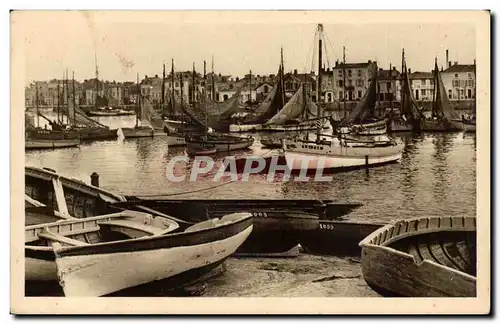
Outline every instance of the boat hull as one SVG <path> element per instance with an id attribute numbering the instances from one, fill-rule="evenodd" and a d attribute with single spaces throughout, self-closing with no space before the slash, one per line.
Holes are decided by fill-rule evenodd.
<path id="1" fill-rule="evenodd" d="M 277 125 L 255 124 L 240 124 L 242 125 L 231 124 L 229 127 L 230 132 L 292 132 L 297 131 L 316 130 L 317 126 L 315 122 L 313 123 L 306 123 L 294 125 Z M 322 128 L 327 129 L 330 127 L 326 124 Z"/>
<path id="2" fill-rule="evenodd" d="M 63 288 L 66 297 L 92 297 L 106 295 L 127 288 L 150 282 L 175 276 L 192 269 L 200 268 L 208 264 L 215 264 L 223 260 L 233 253 L 246 239 L 252 231 L 252 225 L 249 224 L 246 228 L 229 237 L 215 241 L 187 246 L 157 248 L 143 251 L 131 250 L 117 253 L 110 251 L 106 253 L 78 253 L 78 255 L 66 255 L 63 249 L 60 253 L 56 250 L 56 260 L 60 284 Z"/>
<path id="3" fill-rule="evenodd" d="M 462 131 L 464 130 L 464 126 L 462 122 L 460 121 L 456 121 L 434 120 L 423 120 L 422 123 L 422 131 L 431 132 L 455 132 Z"/>
<path id="4" fill-rule="evenodd" d="M 476 277 L 475 217 L 429 217 L 418 219 L 406 220 L 382 227 L 362 240 L 360 244 L 362 250 L 361 261 L 363 277 L 372 288 L 383 295 L 392 296 L 419 297 L 476 297 Z"/>
<path id="5" fill-rule="evenodd" d="M 476 124 L 466 123 L 464 123 L 464 131 L 470 133 L 475 133 L 476 131 Z"/>
<path id="6" fill-rule="evenodd" d="M 405 121 L 403 120 L 397 120 L 391 119 L 389 122 L 389 131 L 394 133 L 395 132 L 409 132 L 413 131 L 413 126 Z"/>
<path id="7" fill-rule="evenodd" d="M 80 145 L 80 139 L 66 139 L 54 140 L 46 139 L 48 140 L 40 139 L 25 139 L 25 149 L 48 149 L 63 148 L 76 147 Z"/>
<path id="8" fill-rule="evenodd" d="M 135 113 L 131 111 L 110 112 L 109 112 L 90 111 L 86 113 L 88 116 L 101 117 L 107 117 L 122 116 L 126 116 L 135 115 Z"/>
<path id="9" fill-rule="evenodd" d="M 373 232 L 384 225 L 368 222 L 362 222 L 335 220 L 321 220 L 317 230 L 302 233 L 300 240 L 301 245 L 307 253 L 316 254 L 341 256 L 339 255 L 359 256 L 361 252 L 361 248 L 359 246 L 359 242 Z"/>
<path id="10" fill-rule="evenodd" d="M 154 129 L 147 127 L 138 127 L 136 128 L 121 128 L 122 133 L 125 139 L 126 138 L 134 138 L 149 137 L 153 137 L 154 135 Z"/>
<path id="11" fill-rule="evenodd" d="M 86 140 L 106 140 L 115 139 L 118 137 L 117 133 L 118 129 L 110 129 L 102 127 L 89 127 L 87 128 L 79 128 L 68 130 L 35 130 L 27 131 L 27 134 L 30 139 L 59 140 L 62 139 L 78 139 L 83 141 Z"/>
<path id="12" fill-rule="evenodd" d="M 304 169 L 313 170 L 325 170 L 345 169 L 374 166 L 397 162 L 401 159 L 402 155 L 403 146 L 399 144 L 394 146 L 379 148 L 337 147 L 328 148 L 328 155 L 318 154 L 317 151 L 310 150 L 296 151 L 284 151 L 287 167 L 291 170 L 300 170 Z"/>
<path id="13" fill-rule="evenodd" d="M 246 138 L 224 138 L 219 139 L 213 138 L 215 139 L 201 140 L 189 140 L 186 144 L 189 151 L 193 151 L 204 150 L 208 147 L 215 148 L 219 152 L 225 152 L 235 150 L 245 149 L 251 146 L 254 142 L 254 138 L 250 137 Z"/>

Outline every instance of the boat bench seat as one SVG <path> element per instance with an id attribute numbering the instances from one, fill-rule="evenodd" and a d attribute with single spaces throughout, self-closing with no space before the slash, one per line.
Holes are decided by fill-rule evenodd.
<path id="1" fill-rule="evenodd" d="M 116 220 L 109 220 L 97 222 L 101 225 L 123 227 L 140 231 L 146 233 L 150 235 L 161 235 L 169 232 L 173 230 L 168 228 L 161 228 L 158 226 L 154 226 L 147 224 L 143 224 L 136 221 L 123 220 L 120 219 Z"/>
<path id="2" fill-rule="evenodd" d="M 46 239 L 50 241 L 53 241 L 66 244 L 66 245 L 75 246 L 84 246 L 89 244 L 87 243 L 73 239 L 51 232 L 47 229 L 43 229 L 39 234 L 38 232 L 38 237 Z"/>

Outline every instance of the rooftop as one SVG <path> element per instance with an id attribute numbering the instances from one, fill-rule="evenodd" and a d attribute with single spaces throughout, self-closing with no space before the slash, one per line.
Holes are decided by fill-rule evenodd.
<path id="1" fill-rule="evenodd" d="M 459 64 L 455 63 L 455 64 L 449 67 L 442 72 L 474 72 L 475 70 L 475 64 L 470 64 L 463 65 L 465 64 Z"/>
<path id="2" fill-rule="evenodd" d="M 414 72 L 409 72 L 409 78 L 412 79 L 433 79 L 434 77 L 432 72 L 421 72 L 418 71 Z"/>

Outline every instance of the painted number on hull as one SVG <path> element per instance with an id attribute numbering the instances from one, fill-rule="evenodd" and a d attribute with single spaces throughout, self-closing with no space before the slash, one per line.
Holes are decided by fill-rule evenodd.
<path id="1" fill-rule="evenodd" d="M 267 213 L 255 212 L 257 213 L 253 213 L 251 214 L 255 217 L 262 217 L 266 218 L 267 217 Z"/>
<path id="2" fill-rule="evenodd" d="M 320 224 L 320 229 L 334 230 L 332 229 L 334 229 L 334 225 L 330 224 Z"/>

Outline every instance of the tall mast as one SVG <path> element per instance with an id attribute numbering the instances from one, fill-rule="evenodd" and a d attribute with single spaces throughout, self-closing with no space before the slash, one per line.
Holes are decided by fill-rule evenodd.
<path id="1" fill-rule="evenodd" d="M 96 110 L 98 109 L 98 105 L 99 89 L 99 73 L 97 61 L 97 54 L 95 51 L 95 67 L 96 85 L 96 95 L 95 106 Z"/>
<path id="2" fill-rule="evenodd" d="M 319 34 L 318 41 L 318 68 L 317 85 L 317 89 L 318 117 L 321 118 L 322 114 L 320 102 L 321 92 L 321 78 L 322 56 L 322 38 L 323 26 L 322 24 L 318 24 L 318 30 Z M 317 141 L 321 140 L 320 139 L 320 123 L 317 123 Z"/>
<path id="3" fill-rule="evenodd" d="M 140 111 L 140 97 L 141 97 L 139 81 L 139 73 L 137 73 L 137 92 L 136 109 L 136 122 L 135 126 L 136 128 L 138 127 L 138 123 Z"/>
<path id="4" fill-rule="evenodd" d="M 281 47 L 281 75 L 279 75 L 280 83 L 281 89 L 282 87 L 281 96 L 282 102 L 280 106 L 277 107 L 277 113 L 285 104 L 285 98 L 284 79 L 284 68 L 283 51 L 283 47 Z"/>
<path id="5" fill-rule="evenodd" d="M 57 119 L 57 123 L 60 123 L 60 96 L 61 98 L 60 91 L 60 82 L 58 79 L 57 88 Z"/>
<path id="6" fill-rule="evenodd" d="M 75 87 L 74 70 L 72 73 L 72 95 L 73 113 L 73 119 L 76 124 L 76 100 L 75 96 L 76 90 L 75 92 Z"/>
<path id="7" fill-rule="evenodd" d="M 35 80 L 35 87 L 36 85 L 35 93 L 36 107 L 37 123 L 37 128 L 39 128 L 39 103 L 38 88 L 38 84 Z"/>
<path id="8" fill-rule="evenodd" d="M 252 72 L 250 69 L 249 74 L 250 74 L 249 85 L 249 103 L 251 102 L 252 94 Z"/>
<path id="9" fill-rule="evenodd" d="M 347 116 L 346 99 L 347 94 L 346 91 L 346 77 L 345 73 L 346 73 L 345 69 L 346 65 L 346 61 L 345 46 L 343 46 L 343 69 L 342 67 L 343 75 L 343 98 L 344 114 L 344 118 L 348 117 Z"/>
<path id="10" fill-rule="evenodd" d="M 66 107 L 67 117 L 67 121 L 68 125 L 72 125 L 69 114 L 69 85 L 68 78 L 69 80 L 68 73 L 68 69 L 66 69 L 65 74 L 65 85 L 66 89 L 65 94 L 65 99 L 64 97 Z"/>
<path id="11" fill-rule="evenodd" d="M 192 99 L 191 99 L 193 107 L 194 107 L 195 101 L 195 86 L 196 81 L 195 76 L 195 64 L 193 61 L 192 78 Z"/>
<path id="12" fill-rule="evenodd" d="M 207 102 L 206 85 L 206 62 L 204 59 L 204 72 L 203 76 L 204 82 L 203 81 L 204 89 L 203 93 L 204 95 L 205 115 L 205 126 L 209 127 L 208 126 L 208 110 L 207 112 L 208 107 Z"/>
<path id="13" fill-rule="evenodd" d="M 401 95 L 400 103 L 401 101 L 401 107 L 400 109 L 402 114 L 404 110 L 405 100 L 406 102 L 405 94 L 404 90 L 407 85 L 406 84 L 406 80 L 407 80 L 406 76 L 405 61 L 405 56 L 404 47 L 402 50 L 401 75 L 402 79 Z"/>
<path id="14" fill-rule="evenodd" d="M 162 90 L 161 98 L 161 102 L 162 112 L 163 112 L 165 101 L 165 65 L 163 62 L 163 74 L 162 81 L 161 92 Z"/>
<path id="15" fill-rule="evenodd" d="M 172 109 L 175 115 L 175 90 L 174 83 L 175 85 L 174 67 L 174 61 L 172 57 L 171 77 L 171 84 L 172 94 L 171 98 L 172 102 Z"/>
<path id="16" fill-rule="evenodd" d="M 183 99 L 183 74 L 181 70 L 180 77 L 180 98 L 181 116 L 181 120 L 182 130 L 184 133 L 184 116 Z"/>
<path id="17" fill-rule="evenodd" d="M 215 83 L 214 66 L 214 58 L 212 54 L 212 56 L 212 87 L 211 86 L 212 94 L 212 101 L 215 101 Z"/>

